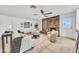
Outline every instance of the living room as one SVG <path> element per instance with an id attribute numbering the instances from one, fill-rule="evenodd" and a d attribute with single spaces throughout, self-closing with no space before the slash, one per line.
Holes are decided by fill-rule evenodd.
<path id="1" fill-rule="evenodd" d="M 66 6 L 64 5 L 60 6 L 62 5 L 1 5 L 0 8 L 0 52 L 3 53 L 75 53 L 75 48 L 76 48 L 75 46 L 78 34 L 77 35 L 76 29 L 78 29 L 79 27 L 78 22 L 79 24 L 78 18 L 79 20 L 78 15 L 79 11 L 78 11 L 79 6 L 75 5 L 74 6 L 70 5 Z M 54 29 L 54 32 L 52 33 L 56 33 L 52 35 L 50 30 L 53 29 Z M 9 36 L 11 38 L 6 38 Z"/>

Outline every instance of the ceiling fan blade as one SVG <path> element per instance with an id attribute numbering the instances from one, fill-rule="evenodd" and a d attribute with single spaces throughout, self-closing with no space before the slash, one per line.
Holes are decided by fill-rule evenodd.
<path id="1" fill-rule="evenodd" d="M 38 8 L 34 5 L 31 5 L 30 8 Z"/>
<path id="2" fill-rule="evenodd" d="M 50 13 L 45 13 L 45 15 L 52 14 L 52 12 L 48 12 Z"/>
<path id="3" fill-rule="evenodd" d="M 44 17 L 49 17 L 45 15 L 44 15 Z"/>
<path id="4" fill-rule="evenodd" d="M 41 15 L 39 14 L 32 14 L 35 15 Z"/>
<path id="5" fill-rule="evenodd" d="M 44 13 L 44 11 L 42 10 L 40 10 L 43 15 Z"/>

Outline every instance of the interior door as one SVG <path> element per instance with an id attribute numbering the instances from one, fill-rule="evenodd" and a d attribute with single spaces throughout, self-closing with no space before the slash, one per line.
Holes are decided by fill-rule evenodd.
<path id="1" fill-rule="evenodd" d="M 42 22 L 42 31 L 46 32 L 47 30 L 47 20 L 43 19 Z"/>

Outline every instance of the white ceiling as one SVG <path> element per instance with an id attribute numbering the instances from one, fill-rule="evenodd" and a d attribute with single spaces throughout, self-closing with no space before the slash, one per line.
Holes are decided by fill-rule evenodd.
<path id="1" fill-rule="evenodd" d="M 29 17 L 34 18 L 40 18 L 40 16 L 36 16 L 32 14 L 35 14 L 33 13 L 40 14 L 40 10 L 42 9 L 46 12 L 53 12 L 53 14 L 48 16 L 52 16 L 59 15 L 66 13 L 74 11 L 78 8 L 79 8 L 79 5 L 37 5 L 37 8 L 36 9 L 32 8 L 31 9 L 29 5 L 0 5 L 0 14 L 5 15 L 16 17 L 25 18 Z"/>

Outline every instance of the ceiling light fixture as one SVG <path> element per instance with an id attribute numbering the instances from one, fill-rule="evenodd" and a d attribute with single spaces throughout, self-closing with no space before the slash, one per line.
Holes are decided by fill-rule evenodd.
<path id="1" fill-rule="evenodd" d="M 34 5 L 31 5 L 30 8 L 38 8 Z"/>

